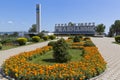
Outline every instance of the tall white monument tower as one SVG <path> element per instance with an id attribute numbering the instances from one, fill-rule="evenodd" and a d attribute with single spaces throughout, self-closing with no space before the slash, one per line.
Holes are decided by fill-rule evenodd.
<path id="1" fill-rule="evenodd" d="M 37 4 L 36 5 L 36 24 L 37 28 L 36 29 L 37 33 L 41 32 L 41 5 Z"/>

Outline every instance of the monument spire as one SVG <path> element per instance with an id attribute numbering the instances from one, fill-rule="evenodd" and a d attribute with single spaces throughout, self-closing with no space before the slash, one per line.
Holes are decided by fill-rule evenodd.
<path id="1" fill-rule="evenodd" d="M 41 25 L 41 4 L 39 7 L 39 4 L 36 4 L 36 24 L 37 28 L 36 29 L 37 33 L 41 32 L 41 27 L 40 29 Z"/>

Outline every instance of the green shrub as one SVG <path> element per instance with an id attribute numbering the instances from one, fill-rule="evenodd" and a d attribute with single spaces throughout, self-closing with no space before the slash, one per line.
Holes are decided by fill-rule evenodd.
<path id="1" fill-rule="evenodd" d="M 50 41 L 48 44 L 48 46 L 54 46 L 55 45 L 55 41 Z"/>
<path id="2" fill-rule="evenodd" d="M 50 39 L 52 40 L 56 38 L 56 36 L 54 35 L 50 35 L 49 38 Z"/>
<path id="3" fill-rule="evenodd" d="M 45 36 L 43 32 L 40 33 L 36 35 L 39 36 L 41 38 L 43 38 Z"/>
<path id="4" fill-rule="evenodd" d="M 84 37 L 81 35 L 79 35 L 79 38 L 82 39 Z"/>
<path id="5" fill-rule="evenodd" d="M 14 41 L 12 39 L 6 38 L 7 39 L 2 39 L 1 43 L 4 44 L 8 43 L 12 43 Z"/>
<path id="6" fill-rule="evenodd" d="M 19 45 L 25 45 L 27 41 L 27 38 L 23 38 L 25 37 L 21 38 L 17 38 L 17 43 L 18 41 Z"/>
<path id="7" fill-rule="evenodd" d="M 94 46 L 95 46 L 93 42 L 89 41 L 86 41 L 84 45 L 85 47 Z"/>
<path id="8" fill-rule="evenodd" d="M 67 38 L 69 39 L 73 39 L 75 37 L 71 36 L 69 37 Z"/>
<path id="9" fill-rule="evenodd" d="M 80 40 L 79 36 L 75 36 L 73 40 L 73 42 L 80 42 Z"/>
<path id="10" fill-rule="evenodd" d="M 115 41 L 119 43 L 120 43 L 120 35 L 116 36 L 115 37 Z"/>
<path id="11" fill-rule="evenodd" d="M 43 39 L 44 41 L 45 39 L 45 41 L 49 39 L 49 37 L 48 36 L 44 36 Z"/>
<path id="12" fill-rule="evenodd" d="M 38 36 L 33 36 L 32 39 L 33 42 L 39 42 L 40 41 L 40 37 Z"/>
<path id="13" fill-rule="evenodd" d="M 88 37 L 85 37 L 84 39 L 85 41 L 88 40 L 92 40 Z"/>
<path id="14" fill-rule="evenodd" d="M 53 46 L 53 50 L 54 52 L 53 56 L 56 61 L 61 63 L 70 61 L 71 59 L 71 54 L 70 56 L 68 52 L 68 48 L 69 48 L 67 43 L 66 42 L 62 37 L 61 39 L 54 43 L 56 44 Z"/>
<path id="15" fill-rule="evenodd" d="M 0 42 L 0 49 L 2 49 L 2 44 Z"/>

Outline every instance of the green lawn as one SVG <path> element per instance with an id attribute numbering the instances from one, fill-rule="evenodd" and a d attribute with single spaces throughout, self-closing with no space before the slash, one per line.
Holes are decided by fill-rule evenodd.
<path id="1" fill-rule="evenodd" d="M 30 62 L 39 64 L 46 65 L 47 64 L 48 65 L 52 65 L 57 63 L 53 58 L 53 51 L 51 51 L 53 50 L 49 51 L 45 54 L 38 57 L 30 61 Z M 80 56 L 82 53 L 83 52 L 79 49 L 69 49 L 69 52 L 72 57 L 71 61 L 77 61 L 81 60 L 81 56 Z"/>
<path id="2" fill-rule="evenodd" d="M 116 42 L 112 42 L 112 43 L 120 45 L 120 43 Z"/>
<path id="3" fill-rule="evenodd" d="M 0 51 L 2 50 L 6 50 L 14 48 L 20 47 L 22 46 L 16 45 L 3 45 L 1 50 Z M 45 41 L 42 39 L 38 42 L 29 42 L 25 45 L 21 45 L 24 46 L 30 45 L 43 42 Z M 47 41 L 48 41 L 48 40 L 47 39 Z"/>
<path id="4" fill-rule="evenodd" d="M 2 48 L 2 50 L 5 50 L 18 47 L 19 46 L 12 46 L 14 45 L 7 46 L 9 45 L 3 45 Z"/>

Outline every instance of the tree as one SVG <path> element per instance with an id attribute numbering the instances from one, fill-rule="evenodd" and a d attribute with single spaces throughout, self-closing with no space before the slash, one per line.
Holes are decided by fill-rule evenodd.
<path id="1" fill-rule="evenodd" d="M 61 63 L 66 62 L 71 60 L 71 56 L 68 51 L 68 47 L 69 49 L 68 45 L 62 37 L 61 39 L 54 43 L 56 44 L 53 45 L 53 49 L 54 53 L 53 56 L 56 61 Z"/>
<path id="2" fill-rule="evenodd" d="M 79 36 L 75 36 L 73 40 L 73 42 L 80 42 L 80 40 Z"/>
<path id="3" fill-rule="evenodd" d="M 105 30 L 105 25 L 103 24 L 99 24 L 98 26 L 97 24 L 96 31 L 97 33 L 101 35 Z"/>
<path id="4" fill-rule="evenodd" d="M 11 36 L 17 37 L 19 33 L 18 32 L 14 32 Z"/>
<path id="5" fill-rule="evenodd" d="M 39 36 L 41 38 L 43 38 L 45 36 L 43 32 L 41 32 L 36 35 Z"/>
<path id="6" fill-rule="evenodd" d="M 114 24 L 112 24 L 109 30 L 109 34 L 107 35 L 111 36 L 113 36 L 115 35 L 113 34 L 118 35 L 120 34 L 120 20 L 115 20 Z"/>
<path id="7" fill-rule="evenodd" d="M 35 24 L 33 24 L 31 28 L 30 27 L 29 32 L 38 32 L 36 31 L 37 25 Z"/>
<path id="8" fill-rule="evenodd" d="M 110 28 L 109 27 L 109 31 L 108 36 L 110 37 L 114 36 L 115 30 L 115 28 L 113 24 L 112 24 Z"/>
<path id="9" fill-rule="evenodd" d="M 73 26 L 75 25 L 71 22 L 69 22 L 68 24 L 69 26 Z"/>

